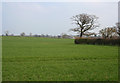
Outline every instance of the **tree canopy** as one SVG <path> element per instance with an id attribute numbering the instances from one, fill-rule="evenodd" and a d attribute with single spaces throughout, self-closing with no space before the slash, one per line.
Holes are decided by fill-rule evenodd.
<path id="1" fill-rule="evenodd" d="M 76 28 L 70 29 L 71 31 L 78 32 L 80 37 L 81 37 L 85 34 L 83 33 L 90 31 L 88 30 L 92 30 L 96 28 L 97 27 L 99 27 L 97 23 L 97 19 L 99 18 L 94 15 L 83 14 L 85 13 L 74 16 L 71 18 L 73 20 L 73 24 L 74 23 L 78 26 Z"/>

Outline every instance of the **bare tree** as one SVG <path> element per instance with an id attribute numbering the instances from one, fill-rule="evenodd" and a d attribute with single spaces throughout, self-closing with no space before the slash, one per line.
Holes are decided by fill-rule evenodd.
<path id="1" fill-rule="evenodd" d="M 118 22 L 117 24 L 116 22 L 117 32 L 117 33 L 119 36 L 120 38 L 120 22 Z"/>
<path id="2" fill-rule="evenodd" d="M 65 33 L 62 33 L 61 36 L 63 38 L 68 38 L 70 36 Z"/>
<path id="3" fill-rule="evenodd" d="M 32 35 L 32 33 L 30 33 L 30 38 Z"/>
<path id="4" fill-rule="evenodd" d="M 23 32 L 19 35 L 24 36 L 25 36 L 25 33 Z"/>
<path id="5" fill-rule="evenodd" d="M 104 29 L 101 29 L 99 32 L 99 34 L 101 34 L 103 38 L 111 38 L 116 35 L 117 31 L 116 33 L 116 28 L 114 27 L 108 27 Z"/>
<path id="6" fill-rule="evenodd" d="M 78 36 L 82 37 L 84 34 L 86 32 L 90 30 L 92 30 L 96 28 L 97 26 L 98 28 L 98 25 L 96 21 L 97 21 L 98 17 L 97 17 L 94 15 L 83 14 L 79 14 L 79 15 L 74 16 L 71 18 L 73 21 L 77 26 L 77 27 L 73 29 L 69 29 L 72 31 L 77 32 L 81 35 Z"/>
<path id="7" fill-rule="evenodd" d="M 92 36 L 96 37 L 98 35 L 95 33 L 87 32 L 83 34 L 88 37 L 90 36 Z"/>
<path id="8" fill-rule="evenodd" d="M 8 36 L 9 35 L 9 31 L 7 31 L 9 30 L 5 31 L 5 35 Z"/>

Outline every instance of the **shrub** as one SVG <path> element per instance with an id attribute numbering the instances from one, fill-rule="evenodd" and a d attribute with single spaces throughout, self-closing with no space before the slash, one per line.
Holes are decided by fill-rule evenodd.
<path id="1" fill-rule="evenodd" d="M 75 44 L 87 44 L 100 45 L 120 45 L 120 39 L 119 38 L 115 39 L 109 39 L 95 38 L 76 38 L 75 40 Z"/>

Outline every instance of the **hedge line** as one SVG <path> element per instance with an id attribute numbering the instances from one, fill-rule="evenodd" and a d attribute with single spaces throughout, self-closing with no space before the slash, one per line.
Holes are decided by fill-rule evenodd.
<path id="1" fill-rule="evenodd" d="M 75 42 L 74 40 L 75 44 L 87 44 L 100 45 L 120 45 L 120 39 L 107 39 L 95 38 L 89 39 L 91 38 L 77 38 L 76 40 L 75 38 Z"/>

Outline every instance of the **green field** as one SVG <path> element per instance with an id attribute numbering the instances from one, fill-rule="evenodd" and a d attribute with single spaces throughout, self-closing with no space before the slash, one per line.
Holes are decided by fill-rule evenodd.
<path id="1" fill-rule="evenodd" d="M 31 37 L 3 37 L 2 40 L 2 77 L 3 81 L 117 81 L 118 79 L 118 47 L 116 46 L 111 46 L 91 45 L 75 45 L 73 39 L 59 39 L 49 38 Z"/>

